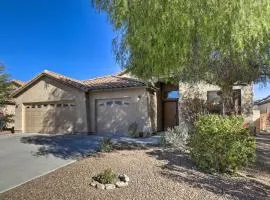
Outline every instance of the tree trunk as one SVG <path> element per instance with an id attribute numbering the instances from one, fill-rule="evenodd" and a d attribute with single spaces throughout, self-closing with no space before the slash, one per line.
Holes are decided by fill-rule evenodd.
<path id="1" fill-rule="evenodd" d="M 232 86 L 228 86 L 226 87 L 221 87 L 222 106 L 222 115 L 228 115 L 235 114 L 233 98 L 233 90 Z"/>

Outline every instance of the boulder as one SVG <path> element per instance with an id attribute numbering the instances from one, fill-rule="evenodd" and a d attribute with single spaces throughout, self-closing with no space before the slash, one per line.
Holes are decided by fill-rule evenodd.
<path id="1" fill-rule="evenodd" d="M 101 189 L 104 190 L 105 189 L 105 185 L 100 183 L 97 183 L 96 186 L 97 189 Z"/>
<path id="2" fill-rule="evenodd" d="M 113 184 L 105 184 L 105 189 L 107 190 L 111 190 L 116 188 L 117 187 Z"/>
<path id="3" fill-rule="evenodd" d="M 91 186 L 96 187 L 96 185 L 99 183 L 97 181 L 93 180 L 92 181 L 90 184 Z"/>
<path id="4" fill-rule="evenodd" d="M 127 182 L 131 181 L 130 180 L 130 178 L 125 174 L 121 174 L 123 175 L 119 175 L 119 177 L 118 177 L 120 181 Z"/>
<path id="5" fill-rule="evenodd" d="M 119 181 L 115 183 L 116 187 L 121 188 L 128 186 L 128 182 Z"/>

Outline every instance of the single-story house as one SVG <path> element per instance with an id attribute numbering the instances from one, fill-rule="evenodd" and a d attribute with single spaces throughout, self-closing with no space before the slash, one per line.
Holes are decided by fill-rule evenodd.
<path id="1" fill-rule="evenodd" d="M 122 73 L 115 75 L 96 78 L 88 80 L 77 80 L 52 72 L 45 70 L 11 94 L 15 102 L 15 129 L 17 132 L 54 133 L 71 133 L 75 132 L 86 133 L 101 133 L 126 134 L 130 125 L 136 123 L 139 131 L 148 132 L 162 131 L 179 123 L 179 105 L 180 99 L 188 95 L 189 85 L 180 83 L 175 85 L 158 81 L 153 84 L 138 80 L 127 73 Z M 252 104 L 252 85 L 244 85 L 240 86 L 235 86 L 236 97 L 235 101 L 244 114 L 247 113 Z M 204 84 L 198 84 L 197 88 L 200 92 L 201 98 L 211 103 L 218 104 L 220 100 L 218 93 L 219 88 L 215 86 Z"/>
<path id="2" fill-rule="evenodd" d="M 4 102 L 4 104 L 5 106 L 0 108 L 0 115 L 9 115 L 14 117 L 15 115 L 15 105 L 16 105 L 14 100 L 13 99 L 9 99 Z M 24 85 L 25 83 L 19 80 L 13 80 L 9 83 L 11 83 L 11 87 L 12 91 L 14 91 L 18 89 Z M 15 126 L 14 122 L 9 122 L 11 123 L 8 123 L 6 128 L 8 128 L 10 129 L 14 127 Z"/>
<path id="3" fill-rule="evenodd" d="M 254 103 L 254 111 L 257 111 L 257 129 L 264 131 L 266 131 L 270 132 L 270 96 L 268 96 L 264 98 L 256 101 Z"/>

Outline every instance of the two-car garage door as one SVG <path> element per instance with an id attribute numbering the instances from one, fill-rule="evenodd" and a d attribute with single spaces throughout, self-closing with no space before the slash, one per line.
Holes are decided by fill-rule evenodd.
<path id="1" fill-rule="evenodd" d="M 66 102 L 47 102 L 45 103 L 33 103 L 25 104 L 25 111 L 24 126 L 25 132 L 38 133 L 58 133 L 73 132 L 75 124 L 76 119 L 76 115 L 74 114 L 76 110 L 76 106 L 74 103 Z"/>
<path id="2" fill-rule="evenodd" d="M 129 98 L 120 98 L 116 99 L 104 99 L 96 100 L 96 129 L 98 133 L 112 133 L 123 134 L 127 133 L 128 129 L 128 126 L 134 121 L 130 120 L 133 118 L 134 119 L 132 115 L 132 108 L 131 99 Z"/>

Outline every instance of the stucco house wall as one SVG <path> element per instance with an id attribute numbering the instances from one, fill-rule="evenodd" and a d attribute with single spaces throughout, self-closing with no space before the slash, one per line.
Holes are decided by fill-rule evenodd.
<path id="1" fill-rule="evenodd" d="M 96 123 L 97 115 L 96 101 L 101 100 L 121 99 L 128 98 L 130 103 L 130 109 L 127 110 L 131 111 L 121 120 L 124 120 L 126 125 L 136 122 L 138 126 L 138 131 L 151 132 L 152 130 L 152 126 L 149 112 L 148 108 L 149 100 L 149 94 L 145 88 L 123 88 L 119 89 L 108 89 L 101 91 L 91 91 L 89 94 L 89 99 L 90 107 L 89 105 L 90 113 L 90 132 L 97 132 L 97 121 Z M 104 121 L 107 121 L 108 125 L 110 125 L 112 119 L 108 116 L 104 115 Z M 127 134 L 127 129 L 126 132 Z"/>
<path id="2" fill-rule="evenodd" d="M 207 84 L 203 82 L 196 84 L 190 84 L 179 82 L 180 100 L 180 105 L 181 103 L 181 98 L 193 98 L 196 96 L 194 95 L 199 95 L 200 98 L 206 101 L 207 99 L 207 92 L 210 91 L 217 91 L 221 89 L 218 86 Z M 246 120 L 251 122 L 253 121 L 252 117 L 253 97 L 253 88 L 252 84 L 251 84 L 243 86 L 244 85 L 238 85 L 233 87 L 234 90 L 239 89 L 241 90 L 241 109 L 242 113 Z M 192 91 L 197 91 L 197 93 L 196 94 Z"/>
<path id="3" fill-rule="evenodd" d="M 15 98 L 16 105 L 15 128 L 16 131 L 25 132 L 25 108 L 27 104 L 38 103 L 63 102 L 74 102 L 76 106 L 76 111 L 74 114 L 76 118 L 75 126 L 73 131 L 80 132 L 88 132 L 86 108 L 86 97 L 84 92 L 72 87 L 58 82 L 47 77 L 43 77 L 25 91 Z M 57 123 L 65 123 L 60 121 Z M 51 116 L 47 116 L 47 120 L 48 118 Z M 58 125 L 61 126 L 61 124 Z"/>

